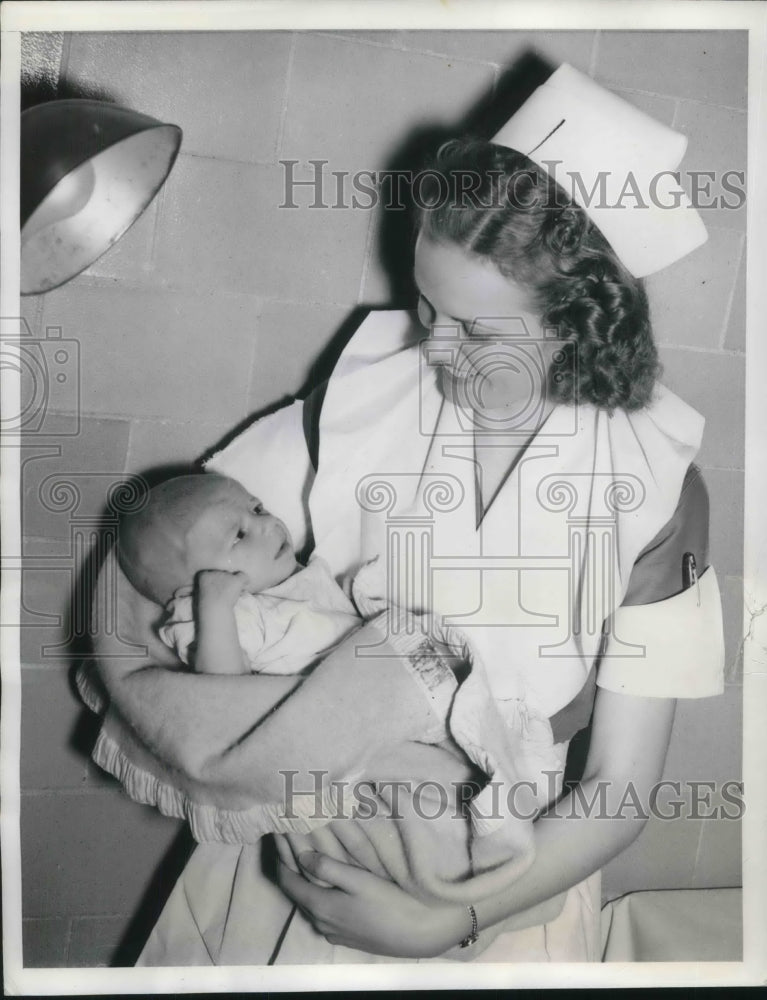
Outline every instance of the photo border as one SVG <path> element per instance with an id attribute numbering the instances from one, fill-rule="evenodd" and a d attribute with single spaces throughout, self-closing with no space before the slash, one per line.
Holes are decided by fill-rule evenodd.
<path id="1" fill-rule="evenodd" d="M 19 317 L 18 155 L 20 82 L 20 31 L 168 31 L 360 29 L 629 30 L 698 30 L 737 29 L 749 31 L 748 151 L 748 211 L 745 558 L 744 573 L 744 780 L 748 804 L 743 825 L 744 960 L 739 963 L 692 963 L 526 964 L 513 966 L 470 963 L 387 965 L 193 968 L 24 969 L 21 964 L 21 891 L 19 814 L 20 692 L 19 629 L 0 628 L 3 691 L 0 754 L 4 973 L 7 994 L 135 993 L 441 988 L 466 989 L 555 986 L 704 986 L 762 984 L 767 976 L 767 852 L 765 848 L 767 744 L 764 721 L 767 717 L 767 548 L 767 519 L 761 516 L 767 484 L 767 402 L 762 373 L 767 372 L 767 346 L 758 321 L 767 315 L 767 225 L 767 193 L 761 179 L 767 163 L 767 89 L 765 53 L 767 10 L 764 4 L 723 0 L 658 2 L 522 3 L 390 0 L 363 3 L 353 0 L 265 0 L 246 3 L 6 2 L 2 6 L 1 134 L 0 143 L 1 317 Z M 19 448 L 3 447 L 0 486 L 4 553 L 20 553 Z M 2 617 L 6 621 L 19 611 L 20 570 L 2 569 Z M 19 381 L 3 371 L 3 413 L 19 412 Z"/>

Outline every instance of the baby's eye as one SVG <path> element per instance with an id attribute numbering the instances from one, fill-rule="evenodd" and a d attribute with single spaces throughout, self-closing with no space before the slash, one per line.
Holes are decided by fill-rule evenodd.
<path id="1" fill-rule="evenodd" d="M 252 511 L 256 514 L 262 514 L 264 511 L 264 505 L 260 501 L 256 501 L 253 505 Z"/>

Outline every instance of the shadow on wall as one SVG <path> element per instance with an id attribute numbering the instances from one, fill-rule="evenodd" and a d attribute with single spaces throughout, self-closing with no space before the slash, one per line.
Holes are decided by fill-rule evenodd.
<path id="1" fill-rule="evenodd" d="M 81 664 L 93 658 L 92 637 L 94 633 L 93 607 L 106 596 L 97 592 L 99 573 L 118 528 L 113 510 L 108 508 L 103 511 L 100 533 L 105 542 L 93 547 L 84 560 L 77 575 L 67 612 L 66 633 L 69 637 L 67 657 L 73 659 L 68 678 L 73 697 L 81 707 L 69 738 L 69 747 L 89 759 L 103 719 L 81 704 L 75 678 Z M 171 891 L 195 845 L 188 827 L 184 825 L 160 860 L 135 912 L 128 923 L 111 958 L 110 966 L 131 966 L 135 964 L 150 930 L 154 926 Z M 165 466 L 150 470 L 143 476 L 127 478 L 118 488 L 127 496 L 140 499 L 153 484 L 167 478 L 193 471 L 187 466 Z M 119 622 L 115 619 L 115 629 L 119 635 Z"/>
<path id="2" fill-rule="evenodd" d="M 423 127 L 415 129 L 405 139 L 383 169 L 392 171 L 417 172 L 431 162 L 442 144 L 456 137 L 491 139 L 516 111 L 556 68 L 531 50 L 523 55 L 503 73 L 492 93 L 482 96 L 463 118 L 450 127 Z M 391 209 L 384 212 L 378 251 L 381 263 L 389 281 L 391 303 L 411 307 L 417 297 L 413 280 L 412 253 L 416 235 L 413 206 L 410 202 L 404 210 Z"/>
<path id="3" fill-rule="evenodd" d="M 104 546 L 97 544 L 90 551 L 78 569 L 62 622 L 67 638 L 62 654 L 73 664 L 68 671 L 68 681 L 74 700 L 81 708 L 69 735 L 68 746 L 85 758 L 89 758 L 100 727 L 100 718 L 82 705 L 75 683 L 75 675 L 80 663 L 93 656 L 91 610 L 95 594 L 95 585 L 105 552 Z M 133 965 L 177 878 L 184 866 L 195 843 L 185 826 L 176 837 L 162 859 L 142 898 L 137 910 L 125 930 L 113 955 L 111 964 L 119 966 Z M 115 103 L 110 94 L 97 88 L 85 88 L 58 81 L 54 82 L 49 76 L 41 75 L 37 78 L 22 81 L 20 107 L 22 112 L 37 105 L 55 100 L 72 99 L 89 99 Z M 168 476 L 188 470 L 177 467 L 166 467 L 149 471 L 139 480 L 150 485 Z M 103 537 L 114 534 L 115 514 L 105 506 L 96 532 Z"/>
<path id="4" fill-rule="evenodd" d="M 188 827 L 184 825 L 160 861 L 139 905 L 123 934 L 110 961 L 111 967 L 131 967 L 135 965 L 151 931 L 159 918 L 166 901 L 177 880 L 181 874 L 196 844 Z"/>
<path id="5" fill-rule="evenodd" d="M 97 591 L 101 568 L 119 533 L 120 511 L 139 510 L 149 489 L 163 480 L 197 471 L 191 465 L 166 465 L 155 467 L 139 475 L 131 475 L 109 486 L 110 500 L 102 510 L 99 526 L 94 530 L 102 542 L 89 550 L 78 570 L 65 614 L 66 658 L 73 661 L 69 674 L 70 687 L 79 704 L 80 699 L 75 680 L 78 668 L 82 662 L 92 660 L 94 655 L 93 642 L 96 626 L 92 612 L 99 600 L 110 597 Z M 84 707 L 72 731 L 70 747 L 89 758 L 99 728 L 99 717 Z M 115 631 L 119 636 L 119 623 L 115 621 Z"/>
<path id="6" fill-rule="evenodd" d="M 54 100 L 77 99 L 85 99 L 103 101 L 109 103 L 116 103 L 114 98 L 110 94 L 95 87 L 85 87 L 61 80 L 54 88 L 50 82 L 41 78 L 22 85 L 21 92 L 20 106 L 22 112 L 36 105 Z"/>
<path id="7" fill-rule="evenodd" d="M 443 143 L 458 136 L 490 139 L 507 120 L 552 73 L 556 67 L 531 50 L 523 55 L 502 74 L 493 91 L 481 97 L 465 116 L 449 127 L 425 126 L 416 128 L 403 140 L 390 159 L 383 167 L 383 171 L 416 173 L 430 163 Z M 413 249 L 415 241 L 415 216 L 412 200 L 405 194 L 403 208 L 378 209 L 382 212 L 377 252 L 389 283 L 389 308 L 414 308 L 418 295 L 413 280 Z M 296 396 L 301 400 L 316 386 L 329 377 L 342 351 L 371 309 L 382 307 L 362 304 L 353 310 L 313 362 L 306 380 Z M 213 448 L 204 457 L 223 447 L 254 420 L 279 408 L 290 399 L 284 398 L 247 417 Z"/>

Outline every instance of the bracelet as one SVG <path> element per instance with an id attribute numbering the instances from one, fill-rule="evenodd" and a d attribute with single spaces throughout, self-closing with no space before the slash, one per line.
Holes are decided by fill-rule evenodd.
<path id="1" fill-rule="evenodd" d="M 478 922 L 474 905 L 468 904 L 467 908 L 471 917 L 472 925 L 469 935 L 460 943 L 460 947 L 464 948 L 472 945 L 477 942 L 479 935 Z"/>

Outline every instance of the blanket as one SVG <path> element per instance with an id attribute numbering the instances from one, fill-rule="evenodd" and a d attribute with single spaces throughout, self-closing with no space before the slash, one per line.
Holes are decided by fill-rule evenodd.
<path id="1" fill-rule="evenodd" d="M 245 803 L 238 809 L 227 808 L 196 779 L 196 768 L 185 763 L 189 730 L 183 719 L 205 718 L 208 726 L 198 729 L 193 760 L 212 760 L 232 754 L 244 763 L 243 745 L 255 746 L 260 726 L 251 719 L 248 734 L 222 751 L 219 735 L 232 725 L 221 693 L 233 678 L 190 674 L 159 667 L 140 667 L 137 676 L 159 673 L 178 690 L 172 726 L 165 727 L 163 747 L 155 746 L 110 701 L 90 662 L 78 671 L 78 686 L 86 703 L 105 718 L 92 755 L 98 764 L 119 780 L 131 798 L 171 816 L 187 819 L 198 842 L 254 843 L 266 833 L 306 833 L 337 818 L 361 818 L 359 792 L 365 781 L 375 780 L 376 790 L 395 786 L 399 794 L 393 817 L 391 800 L 375 794 L 377 810 L 399 823 L 407 858 L 407 871 L 391 873 L 396 880 L 414 887 L 427 899 L 473 901 L 506 888 L 529 867 L 534 857 L 532 823 L 541 805 L 529 792 L 529 778 L 539 776 L 529 750 L 537 739 L 546 750 L 553 744 L 548 720 L 534 720 L 521 702 L 505 704 L 503 715 L 490 693 L 483 664 L 460 629 L 440 626 L 434 621 L 412 628 L 415 616 L 390 608 L 373 619 L 380 641 L 390 644 L 386 656 L 399 657 L 430 699 L 441 698 L 437 715 L 444 725 L 419 734 L 419 741 L 442 742 L 448 751 L 448 779 L 417 782 L 407 769 L 408 748 L 402 746 L 393 773 L 379 756 L 386 743 L 365 734 L 371 750 L 360 771 L 342 776 L 347 780 L 325 780 L 309 794 L 291 797 L 290 803 L 272 798 L 274 783 L 260 777 L 256 761 L 249 760 L 248 787 L 241 790 Z M 149 684 L 132 703 L 133 719 L 150 718 L 157 705 L 157 687 Z M 450 655 L 472 666 L 451 711 L 455 682 L 441 655 Z M 110 556 L 102 573 L 121 574 L 115 559 Z M 152 643 L 152 633 L 131 637 Z M 244 685 L 242 699 L 254 701 Z M 444 723 L 449 715 L 450 741 Z M 441 851 L 432 850 L 437 836 Z M 407 628 L 399 620 L 404 614 L 408 619 Z M 130 593 L 123 578 L 122 594 Z M 445 687 L 445 672 L 453 682 Z"/>

